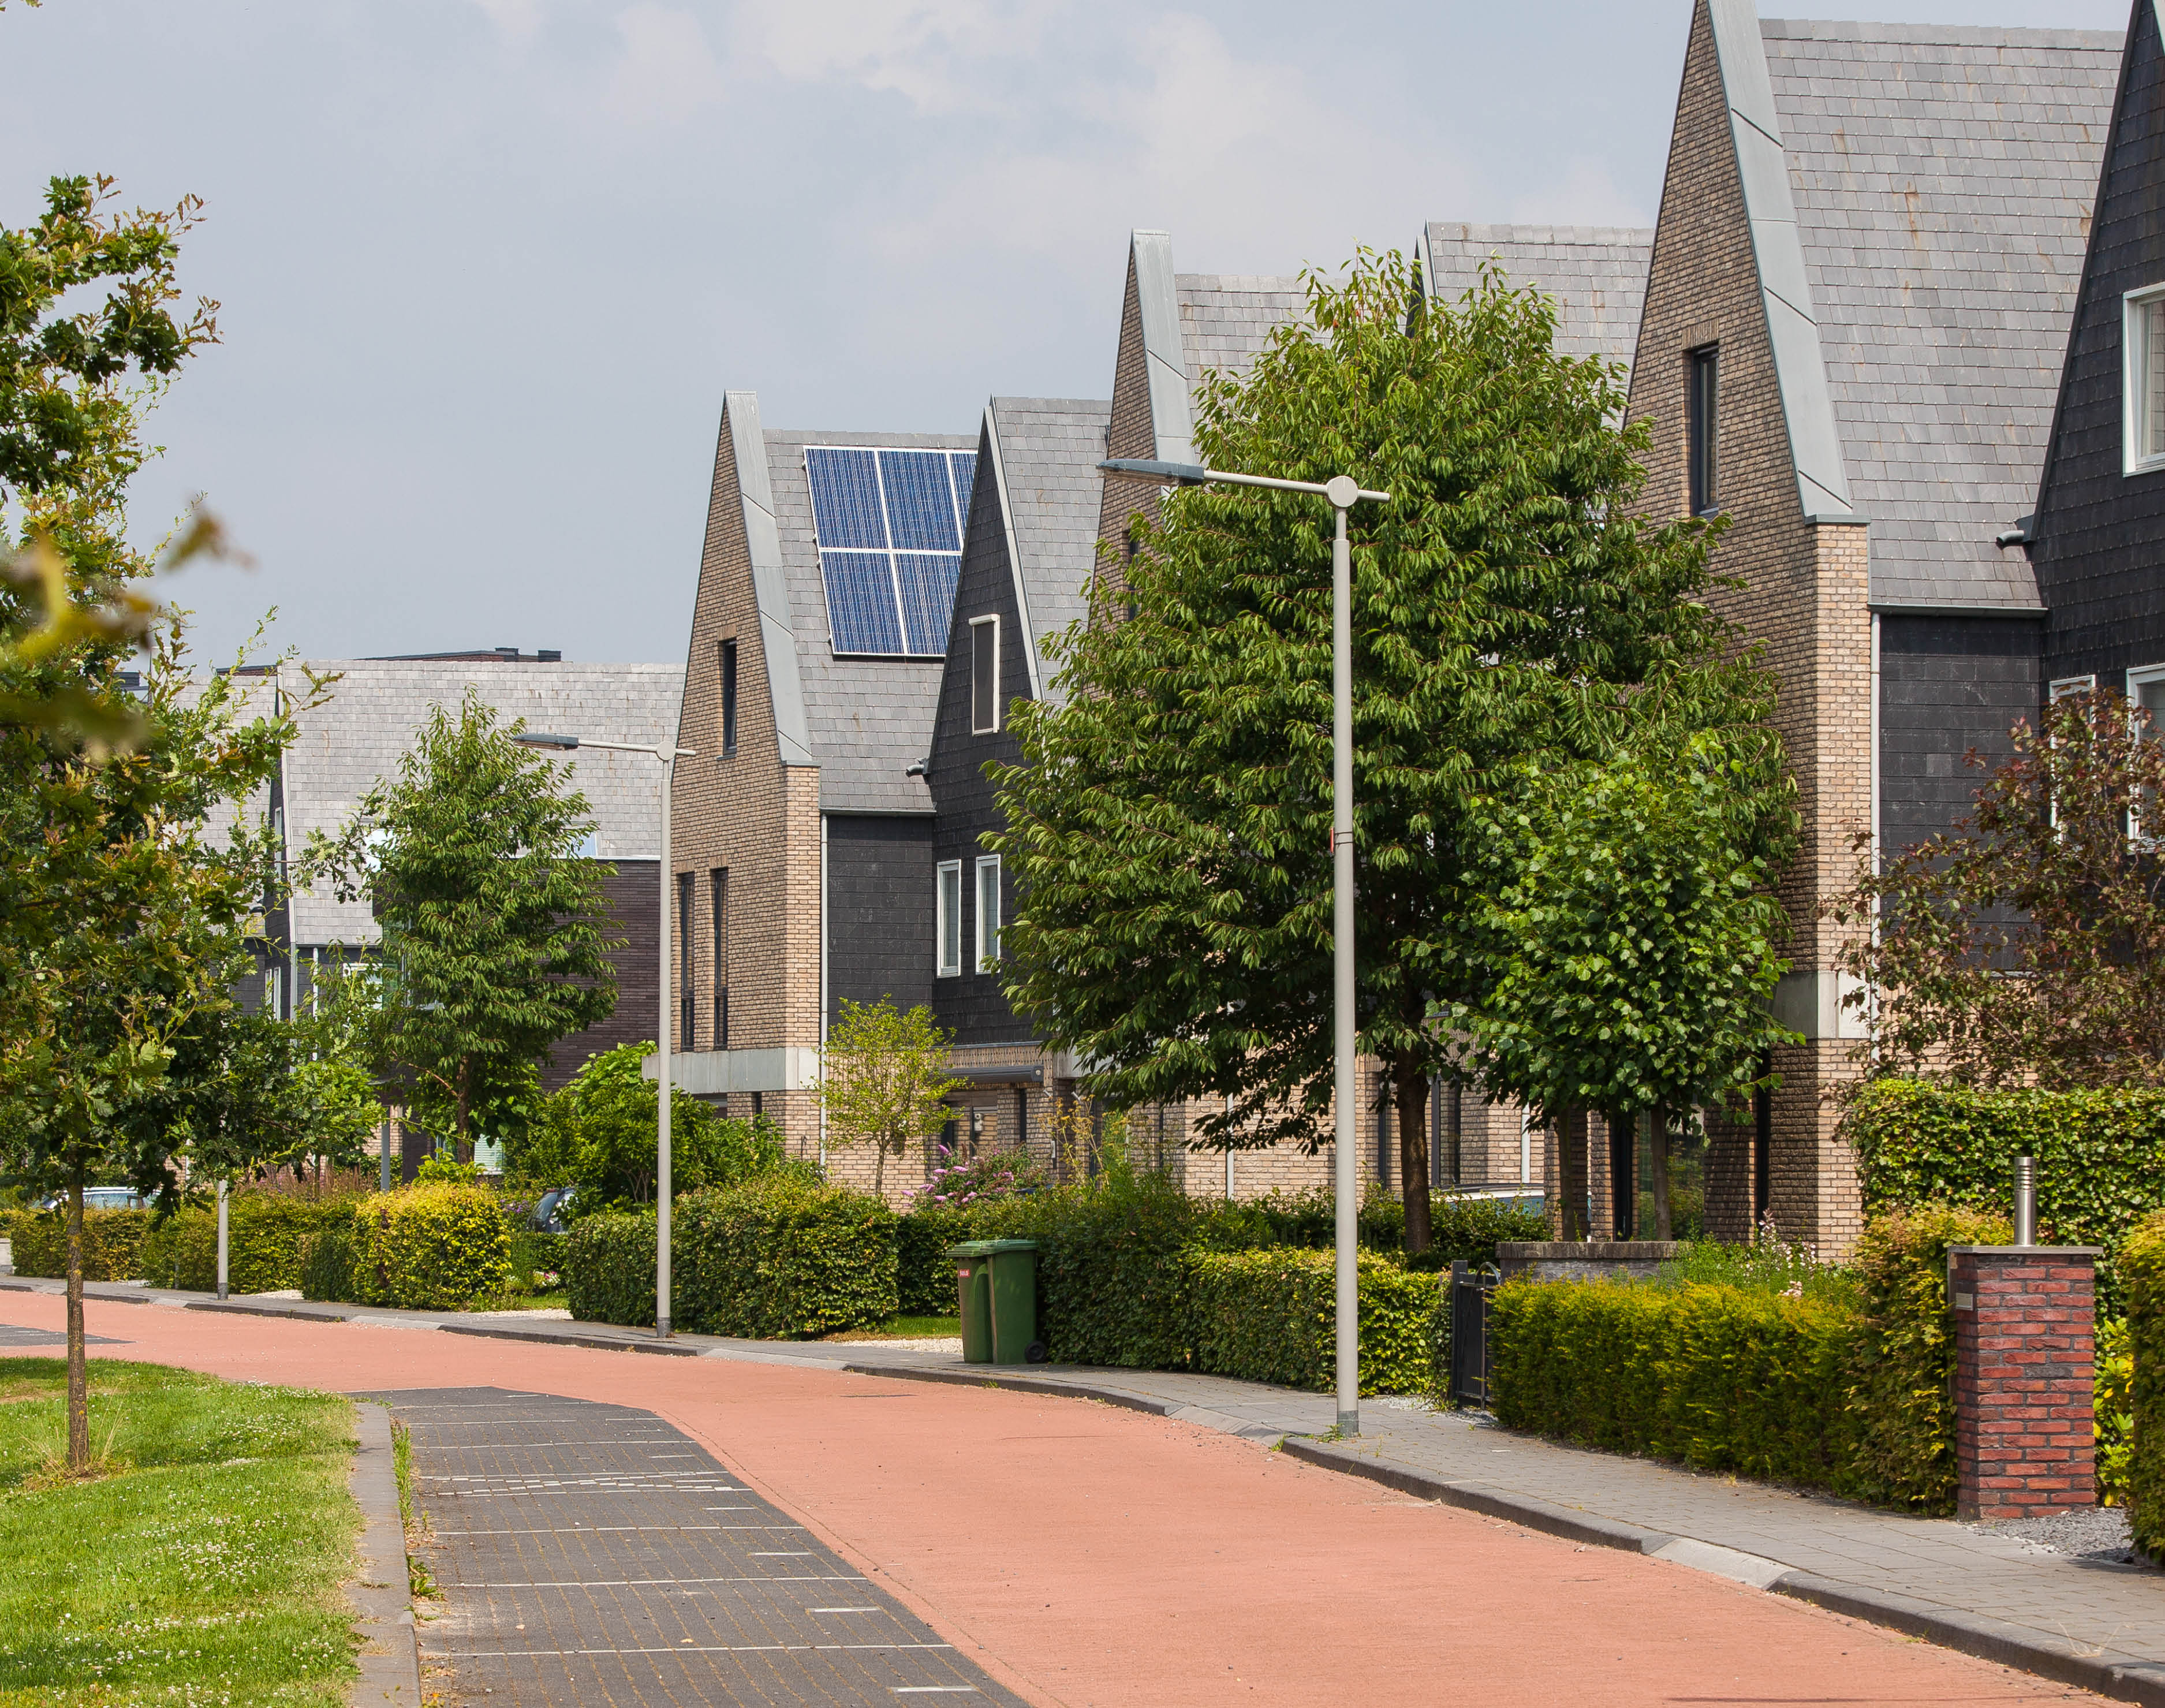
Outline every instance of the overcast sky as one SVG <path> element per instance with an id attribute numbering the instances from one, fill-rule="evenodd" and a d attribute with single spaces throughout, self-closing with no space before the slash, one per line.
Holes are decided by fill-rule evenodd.
<path id="1" fill-rule="evenodd" d="M 682 660 L 723 390 L 754 388 L 770 426 L 973 433 L 989 394 L 1108 395 L 1130 229 L 1168 228 L 1182 271 L 1275 273 L 1340 262 L 1357 245 L 1409 248 L 1424 219 L 1651 224 L 1691 12 L 1688 0 L 1439 0 L 1318 7 L 1310 0 L 1153 6 L 1122 0 L 50 0 L 0 13 L 0 224 L 26 224 L 52 173 L 108 172 L 130 203 L 203 197 L 208 217 L 184 253 L 187 289 L 219 299 L 223 344 L 198 358 L 152 424 L 167 455 L 136 483 L 136 531 L 150 539 L 199 491 L 259 562 L 255 572 L 194 568 L 172 587 L 207 651 L 229 653 L 274 604 L 273 644 L 333 657 L 515 644 L 587 661 Z M 1872 0 L 1876 18 L 2125 29 L 2125 0 Z"/>

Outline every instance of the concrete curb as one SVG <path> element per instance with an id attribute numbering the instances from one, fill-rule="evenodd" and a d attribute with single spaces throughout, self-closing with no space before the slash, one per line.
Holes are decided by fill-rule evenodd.
<path id="1" fill-rule="evenodd" d="M 545 1344 L 573 1346 L 588 1349 L 637 1352 L 666 1356 L 695 1357 L 704 1355 L 700 1347 L 651 1337 L 639 1339 L 490 1325 L 444 1322 L 436 1326 L 440 1332 Z"/>
<path id="2" fill-rule="evenodd" d="M 350 1476 L 350 1488 L 365 1518 L 359 1545 L 360 1575 L 346 1589 L 358 1612 L 354 1626 L 364 1645 L 355 1657 L 361 1674 L 348 1694 L 351 1708 L 423 1708 L 418 1652 L 403 1530 L 398 1503 L 389 1410 L 379 1403 L 356 1402 L 359 1442 Z"/>
<path id="3" fill-rule="evenodd" d="M 1158 1416 L 1171 1416 L 1187 1407 L 1173 1402 L 1158 1400 L 1118 1390 L 1039 1379 L 990 1373 L 1001 1367 L 977 1365 L 956 1371 L 879 1364 L 845 1363 L 838 1368 L 847 1373 L 981 1388 L 991 1388 L 1021 1393 L 1090 1400 Z"/>

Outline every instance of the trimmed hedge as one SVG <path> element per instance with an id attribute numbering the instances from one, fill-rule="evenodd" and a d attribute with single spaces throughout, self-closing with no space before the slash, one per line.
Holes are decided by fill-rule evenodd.
<path id="1" fill-rule="evenodd" d="M 642 1213 L 604 1212 L 575 1221 L 567 1236 L 562 1273 L 568 1308 L 576 1320 L 652 1328 L 656 1321 L 657 1222 L 654 1212 Z M 681 1259 L 672 1265 L 672 1310 L 681 1295 Z"/>
<path id="2" fill-rule="evenodd" d="M 329 1228 L 303 1236 L 300 1242 L 299 1287 L 305 1299 L 313 1301 L 361 1303 L 356 1261 L 358 1246 L 350 1225 L 344 1228 Z"/>
<path id="3" fill-rule="evenodd" d="M 510 1236 L 493 1193 L 482 1187 L 432 1182 L 363 1199 L 352 1212 L 350 1275 L 365 1304 L 412 1309 L 451 1309 L 504 1292 L 510 1277 Z"/>
<path id="4" fill-rule="evenodd" d="M 2165 1206 L 2165 1090 L 1987 1091 L 1889 1078 L 1861 1087 L 1845 1118 L 1844 1129 L 1859 1157 L 1868 1213 L 1909 1205 L 1946 1204 L 2008 1213 L 2011 1208 L 2011 1168 L 2018 1154 L 2037 1159 L 2040 1237 L 2052 1242 L 2102 1247 L 2098 1280 L 2100 1310 L 2116 1310 L 2121 1303 L 2117 1263 L 2120 1243 L 2145 1216 Z"/>
<path id="5" fill-rule="evenodd" d="M 1207 1373 L 1327 1392 L 1335 1379 L 1335 1268 L 1332 1254 L 1293 1247 L 1240 1252 L 1195 1254 L 1190 1260 L 1188 1312 L 1194 1368 Z M 1442 1285 L 1435 1273 L 1410 1272 L 1375 1254 L 1362 1252 L 1358 1257 L 1360 1368 L 1362 1394 L 1426 1394 L 1438 1388 L 1439 1365 L 1447 1368 L 1447 1317 L 1442 1308 Z"/>
<path id="6" fill-rule="evenodd" d="M 229 1288 L 237 1294 L 302 1288 L 302 1242 L 311 1234 L 348 1226 L 361 1199 L 357 1195 L 313 1200 L 268 1192 L 241 1190 L 229 1198 Z M 145 1236 L 141 1252 L 141 1276 L 155 1285 L 208 1292 L 216 1286 L 216 1209 L 190 1207 L 154 1226 Z"/>
<path id="7" fill-rule="evenodd" d="M 2127 1333 L 2133 1361 L 2131 1384 L 2132 1438 L 2125 1456 L 2125 1494 L 2135 1546 L 2153 1560 L 2165 1561 L 2165 1213 L 2147 1217 L 2125 1240 L 2121 1249 L 2121 1270 L 2128 1302 Z"/>
<path id="8" fill-rule="evenodd" d="M 142 1278 L 141 1249 L 155 1212 L 149 1209 L 85 1209 L 82 1256 L 82 1278 L 85 1281 L 123 1281 Z M 8 1224 L 0 1228 L 11 1236 L 13 1271 L 18 1276 L 65 1279 L 66 1270 L 66 1213 L 62 1209 L 49 1211 L 24 1210 L 9 1213 Z"/>
<path id="9" fill-rule="evenodd" d="M 951 1246 L 967 1240 L 990 1236 L 980 1232 L 1003 1207 L 1004 1200 L 991 1200 L 981 1205 L 956 1208 L 933 1205 L 913 1210 L 897 1219 L 898 1314 L 911 1316 L 951 1316 L 959 1309 L 955 1266 L 944 1254 Z"/>

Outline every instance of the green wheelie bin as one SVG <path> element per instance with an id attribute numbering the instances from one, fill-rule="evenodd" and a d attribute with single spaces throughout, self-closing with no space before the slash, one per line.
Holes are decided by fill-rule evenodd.
<path id="1" fill-rule="evenodd" d="M 1000 1239 L 965 1241 L 948 1249 L 947 1256 L 955 1262 L 965 1363 L 1014 1364 L 1043 1363 L 1046 1351 L 1037 1333 L 1035 1280 L 1036 1244 L 1034 1241 Z"/>

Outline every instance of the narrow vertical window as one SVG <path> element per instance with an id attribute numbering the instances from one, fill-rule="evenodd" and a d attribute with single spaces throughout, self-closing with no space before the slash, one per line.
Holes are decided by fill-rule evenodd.
<path id="1" fill-rule="evenodd" d="M 714 967 L 713 1047 L 718 1051 L 728 1049 L 729 991 L 728 868 L 714 868 L 710 873 L 711 926 Z"/>
<path id="2" fill-rule="evenodd" d="M 996 614 L 972 619 L 972 728 L 974 734 L 994 734 L 1000 727 L 998 685 L 999 661 L 999 622 Z"/>
<path id="3" fill-rule="evenodd" d="M 939 977 L 959 976 L 961 971 L 961 868 L 960 861 L 942 862 L 936 867 L 935 910 L 936 970 Z"/>
<path id="4" fill-rule="evenodd" d="M 1687 418 L 1689 503 L 1692 514 L 1711 514 L 1718 507 L 1718 424 L 1717 404 L 1718 346 L 1709 346 L 1689 352 Z"/>
<path id="5" fill-rule="evenodd" d="M 723 756 L 733 756 L 737 747 L 737 691 L 738 669 L 737 641 L 725 639 L 719 646 L 719 665 L 720 684 L 720 741 Z"/>
<path id="6" fill-rule="evenodd" d="M 2124 472 L 2129 474 L 2165 467 L 2165 284 L 2129 293 L 2124 299 L 2123 335 Z"/>
<path id="7" fill-rule="evenodd" d="M 977 969 L 980 973 L 993 972 L 1000 955 L 1001 913 L 1000 857 L 995 856 L 980 857 L 977 862 Z"/>
<path id="8" fill-rule="evenodd" d="M 688 1052 L 694 1047 L 695 1025 L 695 959 L 692 931 L 694 897 L 694 875 L 688 872 L 678 874 L 678 946 L 680 1032 L 679 1049 Z"/>

